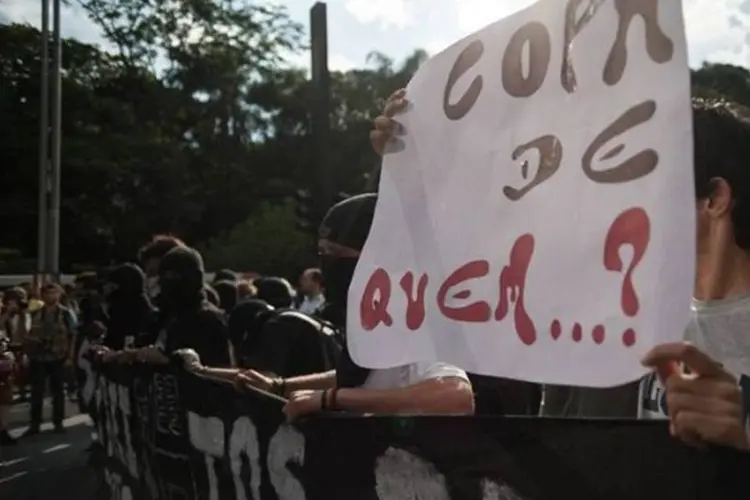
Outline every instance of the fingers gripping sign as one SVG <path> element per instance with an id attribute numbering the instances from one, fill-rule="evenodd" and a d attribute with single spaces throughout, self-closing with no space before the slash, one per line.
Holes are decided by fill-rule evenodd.
<path id="1" fill-rule="evenodd" d="M 643 364 L 656 370 L 666 388 L 670 422 L 670 432 L 688 443 L 696 445 L 713 444 L 745 449 L 750 447 L 747 433 L 744 425 L 742 393 L 736 378 L 719 363 L 690 343 L 671 343 L 657 346 L 650 351 L 643 360 Z"/>

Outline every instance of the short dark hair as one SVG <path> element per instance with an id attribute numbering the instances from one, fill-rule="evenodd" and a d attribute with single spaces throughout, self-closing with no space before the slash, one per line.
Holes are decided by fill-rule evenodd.
<path id="1" fill-rule="evenodd" d="M 698 200 L 704 199 L 710 196 L 714 189 L 713 179 L 722 178 L 730 185 L 734 204 L 731 215 L 736 245 L 745 250 L 750 250 L 750 109 L 737 103 L 722 99 L 694 98 L 692 102 L 694 134 L 694 161 L 695 195 Z"/>
<path id="2" fill-rule="evenodd" d="M 147 261 L 154 259 L 161 259 L 166 253 L 175 248 L 187 246 L 181 239 L 173 235 L 167 234 L 160 234 L 152 236 L 154 237 L 138 251 L 138 261 L 143 267 Z"/>

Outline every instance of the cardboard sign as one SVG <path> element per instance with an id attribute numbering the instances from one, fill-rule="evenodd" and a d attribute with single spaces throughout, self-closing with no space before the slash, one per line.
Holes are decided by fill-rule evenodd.
<path id="1" fill-rule="evenodd" d="M 689 73 L 681 3 L 669 0 L 543 0 L 462 40 L 424 64 L 408 86 L 409 109 L 397 117 L 405 132 L 397 140 L 397 151 L 384 157 L 375 221 L 349 292 L 348 339 L 353 360 L 364 367 L 383 368 L 419 361 L 444 361 L 478 373 L 540 382 L 588 386 L 610 386 L 636 379 L 645 372 L 638 361 L 652 345 L 681 339 L 687 322 L 695 264 L 695 214 Z"/>

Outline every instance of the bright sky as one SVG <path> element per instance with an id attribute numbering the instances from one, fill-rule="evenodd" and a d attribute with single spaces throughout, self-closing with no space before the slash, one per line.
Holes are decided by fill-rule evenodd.
<path id="1" fill-rule="evenodd" d="M 347 69 L 365 64 L 366 55 L 375 49 L 397 59 L 403 58 L 416 48 L 423 48 L 432 54 L 486 25 L 533 2 L 533 0 L 328 0 L 330 64 L 333 69 Z M 684 0 L 691 65 L 699 65 L 702 61 L 727 62 L 750 67 L 750 0 Z M 63 18 L 63 34 L 89 42 L 104 44 L 98 30 L 79 9 L 67 8 Z M 24 21 L 38 26 L 40 17 L 40 0 L 0 0 L 0 21 Z M 294 19 L 308 26 L 310 9 L 314 0 L 278 0 L 286 6 Z M 309 55 L 303 54 L 294 61 L 307 66 Z"/>

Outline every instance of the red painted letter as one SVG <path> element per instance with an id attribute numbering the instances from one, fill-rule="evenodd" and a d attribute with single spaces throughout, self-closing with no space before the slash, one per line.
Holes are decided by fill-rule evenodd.
<path id="1" fill-rule="evenodd" d="M 462 307 L 451 307 L 446 305 L 446 297 L 451 289 L 471 279 L 480 278 L 489 274 L 489 263 L 483 260 L 470 262 L 462 266 L 451 274 L 443 283 L 438 292 L 437 298 L 438 306 L 442 314 L 447 318 L 458 321 L 469 322 L 485 322 L 490 320 L 491 316 L 491 309 L 489 304 L 483 301 L 474 302 Z M 470 297 L 470 290 L 463 290 L 452 295 L 452 298 L 465 299 Z"/>
<path id="2" fill-rule="evenodd" d="M 360 318 L 363 329 L 370 331 L 377 327 L 381 323 L 390 327 L 392 324 L 392 319 L 387 310 L 391 292 L 391 282 L 388 274 L 383 268 L 378 268 L 371 276 L 367 283 L 361 299 L 360 308 Z M 379 292 L 378 296 L 375 295 Z"/>
<path id="3" fill-rule="evenodd" d="M 526 278 L 534 248 L 534 237 L 530 234 L 525 234 L 518 238 L 514 244 L 510 254 L 509 265 L 504 267 L 501 273 L 499 283 L 499 299 L 495 315 L 496 321 L 502 321 L 507 315 L 510 307 L 508 294 L 514 305 L 514 319 L 516 331 L 521 341 L 527 345 L 532 345 L 536 339 L 536 332 L 535 327 L 524 307 L 524 295 Z"/>
<path id="4" fill-rule="evenodd" d="M 428 275 L 422 274 L 417 285 L 416 298 L 413 298 L 414 274 L 409 270 L 401 279 L 400 284 L 406 295 L 407 299 L 406 320 L 406 324 L 409 329 L 413 331 L 420 328 L 425 318 L 425 311 L 424 296 L 426 287 L 428 283 Z"/>

